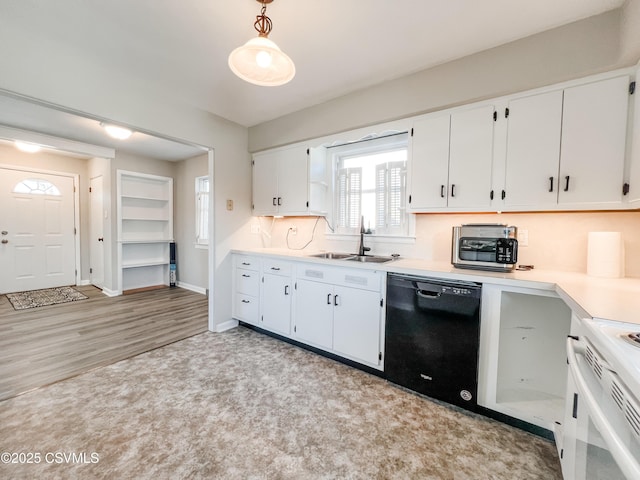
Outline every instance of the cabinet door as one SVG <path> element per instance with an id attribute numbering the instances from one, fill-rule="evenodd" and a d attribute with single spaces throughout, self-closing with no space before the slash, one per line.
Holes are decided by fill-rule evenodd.
<path id="1" fill-rule="evenodd" d="M 624 169 L 627 117 L 629 97 L 628 91 L 629 79 L 626 75 L 614 78 L 566 89 L 564 93 L 564 100 L 560 165 L 560 181 L 559 204 L 566 207 L 573 206 L 614 206 L 621 203 Z"/>
<path id="2" fill-rule="evenodd" d="M 335 287 L 335 293 L 333 350 L 352 359 L 374 365 L 379 365 L 380 361 L 379 356 L 381 351 L 380 342 L 380 324 L 382 307 L 380 305 L 381 298 L 379 292 L 369 291 L 346 287 Z"/>
<path id="3" fill-rule="evenodd" d="M 309 197 L 308 196 L 309 187 L 308 160 L 307 147 L 301 146 L 279 151 L 277 172 L 278 180 L 278 188 L 277 203 L 279 204 L 278 213 L 281 215 L 302 215 L 307 214 Z"/>
<path id="4" fill-rule="evenodd" d="M 288 336 L 290 334 L 291 314 L 291 277 L 268 274 L 263 274 L 263 283 L 261 291 L 262 295 L 261 303 L 262 309 L 261 323 L 263 328 Z"/>
<path id="5" fill-rule="evenodd" d="M 409 207 L 411 211 L 418 211 L 426 209 L 443 208 L 447 207 L 447 194 L 449 159 L 449 140 L 450 118 L 449 114 L 439 116 L 430 116 L 415 122 L 412 129 L 410 170 Z"/>
<path id="6" fill-rule="evenodd" d="M 304 342 L 330 350 L 333 346 L 333 286 L 328 284 L 298 279 L 296 293 L 295 325 L 294 334 L 295 338 Z"/>
<path id="7" fill-rule="evenodd" d="M 455 208 L 484 209 L 490 206 L 490 200 L 493 149 L 494 107 L 490 105 L 451 114 L 451 121 L 448 202 L 448 206 Z"/>
<path id="8" fill-rule="evenodd" d="M 558 172 L 559 166 L 563 92 L 560 90 L 512 100 L 509 104 L 506 174 L 505 182 L 506 188 L 505 207 L 556 207 L 558 192 Z"/>
<path id="9" fill-rule="evenodd" d="M 253 213 L 256 215 L 273 215 L 277 213 L 278 209 L 277 205 L 278 189 L 278 173 L 277 168 L 278 162 L 278 158 L 275 152 L 260 154 L 255 154 L 253 161 Z"/>

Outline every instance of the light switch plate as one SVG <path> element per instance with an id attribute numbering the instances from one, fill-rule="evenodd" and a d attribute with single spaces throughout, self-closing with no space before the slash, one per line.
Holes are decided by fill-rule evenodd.
<path id="1" fill-rule="evenodd" d="M 233 201 L 232 199 L 228 199 L 226 203 L 226 207 L 228 211 L 232 211 L 233 209 Z"/>

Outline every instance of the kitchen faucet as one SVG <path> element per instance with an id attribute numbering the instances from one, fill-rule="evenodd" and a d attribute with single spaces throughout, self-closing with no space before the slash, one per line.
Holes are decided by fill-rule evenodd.
<path id="1" fill-rule="evenodd" d="M 358 251 L 358 255 L 360 256 L 364 256 L 366 252 L 371 250 L 371 248 L 369 247 L 365 247 L 364 244 L 364 235 L 365 231 L 364 226 L 364 218 L 362 215 L 361 219 L 360 238 Z"/>

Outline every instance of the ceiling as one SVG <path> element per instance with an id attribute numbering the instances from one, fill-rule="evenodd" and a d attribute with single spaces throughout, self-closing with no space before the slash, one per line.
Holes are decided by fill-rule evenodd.
<path id="1" fill-rule="evenodd" d="M 255 0 L 21 0 L 0 2 L 0 46 L 5 68 L 29 70 L 28 62 L 43 62 L 48 78 L 64 81 L 68 88 L 99 95 L 102 91 L 91 91 L 92 85 L 105 85 L 104 78 L 111 79 L 121 89 L 129 85 L 142 85 L 158 97 L 205 110 L 245 126 L 252 126 L 352 92 L 619 7 L 625 0 L 446 0 L 276 0 L 266 8 L 274 24 L 270 37 L 296 62 L 297 75 L 289 84 L 279 87 L 260 87 L 249 84 L 234 76 L 227 66 L 228 53 L 256 35 L 252 25 L 261 7 Z M 52 118 L 37 112 L 39 105 L 22 118 L 22 128 L 30 128 L 29 121 L 39 128 L 51 127 Z M 0 122 L 11 122 L 19 109 L 15 99 L 0 99 L 0 111 L 6 107 L 13 112 L 0 114 Z M 78 133 L 82 119 L 65 118 L 66 133 Z M 95 122 L 84 129 L 89 137 L 97 134 Z M 108 146 L 101 138 L 98 144 Z"/>

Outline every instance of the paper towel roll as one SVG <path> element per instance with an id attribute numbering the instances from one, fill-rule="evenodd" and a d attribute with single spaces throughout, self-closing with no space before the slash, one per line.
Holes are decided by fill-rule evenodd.
<path id="1" fill-rule="evenodd" d="M 587 262 L 587 273 L 589 276 L 609 278 L 617 278 L 624 277 L 624 244 L 621 232 L 589 232 L 588 237 Z"/>

